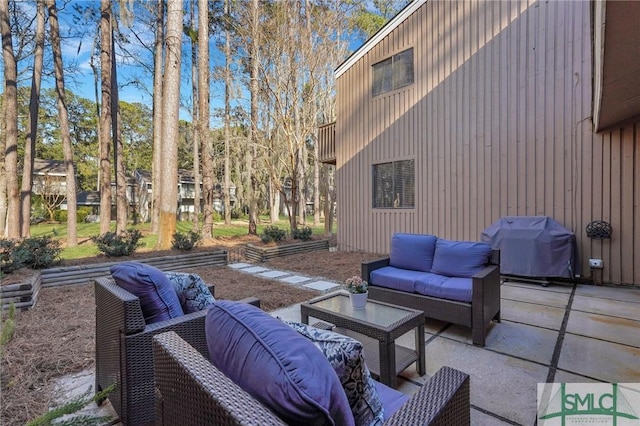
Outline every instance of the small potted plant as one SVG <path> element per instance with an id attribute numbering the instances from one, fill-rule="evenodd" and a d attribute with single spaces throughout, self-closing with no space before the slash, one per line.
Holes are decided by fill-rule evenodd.
<path id="1" fill-rule="evenodd" d="M 365 308 L 368 296 L 368 283 L 358 276 L 354 276 L 345 280 L 345 288 L 349 291 L 350 295 L 351 302 L 354 309 L 363 309 Z"/>

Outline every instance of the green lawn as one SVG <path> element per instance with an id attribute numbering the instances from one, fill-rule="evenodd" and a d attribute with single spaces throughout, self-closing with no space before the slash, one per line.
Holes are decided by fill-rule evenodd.
<path id="1" fill-rule="evenodd" d="M 77 233 L 80 243 L 77 247 L 64 249 L 61 254 L 61 259 L 73 259 L 98 255 L 99 251 L 93 242 L 85 239 L 100 235 L 100 224 L 94 223 L 78 223 L 77 228 Z M 66 240 L 66 223 L 43 223 L 31 226 L 31 237 L 49 236 L 62 241 Z M 246 235 L 248 231 L 248 221 L 235 221 L 230 225 L 225 225 L 223 221 L 214 223 L 214 237 L 229 237 Z M 143 248 L 153 248 L 157 241 L 157 235 L 149 234 L 142 238 Z M 177 231 L 183 233 L 193 229 L 193 222 L 177 222 Z M 267 216 L 261 216 L 257 234 L 262 234 L 264 228 L 270 225 Z M 285 216 L 274 225 L 289 232 L 289 223 Z M 150 222 L 129 227 L 138 229 L 147 234 L 150 230 Z M 324 235 L 324 224 L 318 227 L 311 226 L 314 235 Z M 308 217 L 308 223 L 313 223 L 313 217 Z M 110 229 L 115 231 L 115 223 L 112 223 Z M 334 224 L 334 234 L 337 228 Z"/>

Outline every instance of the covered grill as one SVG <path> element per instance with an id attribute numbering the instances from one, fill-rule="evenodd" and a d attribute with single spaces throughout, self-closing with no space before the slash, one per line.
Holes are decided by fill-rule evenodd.
<path id="1" fill-rule="evenodd" d="M 549 278 L 553 277 L 572 278 L 580 273 L 575 234 L 561 225 L 552 218 L 547 216 L 509 216 L 500 218 L 481 233 L 481 240 L 490 244 L 492 248 L 500 250 L 501 260 L 501 274 L 537 278 Z"/>

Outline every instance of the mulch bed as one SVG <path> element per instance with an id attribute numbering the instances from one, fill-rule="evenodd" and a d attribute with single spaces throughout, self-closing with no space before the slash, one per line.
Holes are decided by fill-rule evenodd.
<path id="1" fill-rule="evenodd" d="M 0 377 L 0 425 L 21 425 L 45 412 L 50 406 L 53 392 L 52 385 L 54 378 L 92 368 L 94 364 L 95 311 L 93 285 L 87 284 L 64 287 L 42 289 L 36 307 L 28 311 L 16 312 L 16 325 L 14 337 L 2 350 Z M 277 281 L 260 278 L 225 267 L 202 267 L 191 270 L 202 277 L 204 281 L 215 284 L 216 298 L 234 300 L 252 296 L 259 297 L 264 310 L 271 311 L 310 299 L 320 294 L 314 291 L 288 285 Z M 365 260 L 372 260 L 380 256 L 366 253 L 315 251 L 271 260 L 263 266 L 341 281 L 360 272 L 360 263 Z M 139 259 L 146 256 L 168 255 L 172 252 L 138 253 L 126 260 Z M 235 241 L 217 239 L 219 247 L 231 247 Z M 257 241 L 257 237 L 242 238 L 241 243 Z M 88 263 L 92 260 L 86 259 L 65 264 Z"/>

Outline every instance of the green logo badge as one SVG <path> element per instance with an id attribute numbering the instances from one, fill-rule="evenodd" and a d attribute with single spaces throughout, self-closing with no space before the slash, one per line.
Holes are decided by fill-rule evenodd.
<path id="1" fill-rule="evenodd" d="M 640 418 L 635 410 L 640 409 L 640 384 L 636 383 L 623 384 L 591 383 L 538 383 L 538 424 L 542 426 L 564 425 L 611 425 L 615 426 L 640 425 Z"/>

